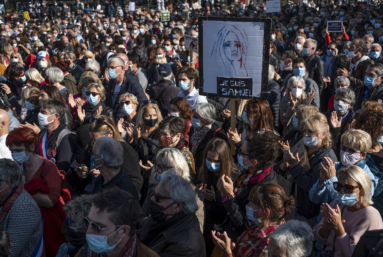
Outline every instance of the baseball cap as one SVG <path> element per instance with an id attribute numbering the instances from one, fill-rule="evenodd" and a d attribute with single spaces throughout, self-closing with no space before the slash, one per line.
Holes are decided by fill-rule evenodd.
<path id="1" fill-rule="evenodd" d="M 169 76 L 172 72 L 171 66 L 168 64 L 161 64 L 157 69 L 160 76 L 165 77 Z"/>
<path id="2" fill-rule="evenodd" d="M 40 51 L 37 56 L 36 58 L 38 59 L 47 58 L 45 59 L 50 59 L 48 53 L 45 51 Z"/>

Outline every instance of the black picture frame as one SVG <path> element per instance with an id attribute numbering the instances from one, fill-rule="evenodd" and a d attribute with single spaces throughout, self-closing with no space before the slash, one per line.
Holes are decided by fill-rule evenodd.
<path id="1" fill-rule="evenodd" d="M 217 94 L 208 93 L 204 92 L 203 88 L 204 84 L 204 60 L 203 51 L 204 47 L 203 42 L 203 33 L 204 29 L 203 25 L 203 21 L 213 21 L 252 22 L 263 22 L 265 31 L 264 33 L 263 46 L 262 71 L 261 89 L 261 93 L 259 97 L 251 97 L 250 99 L 267 100 L 268 82 L 268 72 L 270 52 L 270 44 L 271 30 L 272 24 L 271 19 L 246 18 L 232 17 L 199 17 L 198 20 L 199 38 L 198 36 L 199 56 L 199 94 L 208 96 Z M 245 99 L 249 99 L 249 98 L 242 98 Z M 256 45 L 252 47 L 257 47 Z"/>

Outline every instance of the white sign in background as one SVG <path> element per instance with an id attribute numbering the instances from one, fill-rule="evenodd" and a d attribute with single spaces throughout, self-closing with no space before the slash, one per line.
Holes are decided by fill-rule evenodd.
<path id="1" fill-rule="evenodd" d="M 262 72 L 263 48 L 264 34 L 265 30 L 263 22 L 219 21 L 207 21 L 203 20 L 203 70 L 204 82 L 203 89 L 204 93 L 208 93 L 217 94 L 217 77 L 236 78 L 253 78 L 253 97 L 260 96 L 262 81 Z"/>
<path id="2" fill-rule="evenodd" d="M 281 12 L 281 1 L 279 0 L 268 0 L 270 1 L 266 1 L 266 13 L 272 13 Z"/>

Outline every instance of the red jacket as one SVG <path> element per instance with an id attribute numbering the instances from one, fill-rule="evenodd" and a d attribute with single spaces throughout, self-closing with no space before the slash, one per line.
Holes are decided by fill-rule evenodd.
<path id="1" fill-rule="evenodd" d="M 327 34 L 325 38 L 325 44 L 327 45 L 331 43 L 332 42 L 331 38 L 329 34 Z M 349 40 L 349 37 L 347 33 L 345 31 L 343 34 L 343 39 Z"/>

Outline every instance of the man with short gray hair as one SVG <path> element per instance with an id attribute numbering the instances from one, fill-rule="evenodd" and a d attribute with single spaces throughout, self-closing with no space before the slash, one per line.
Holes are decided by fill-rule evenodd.
<path id="1" fill-rule="evenodd" d="M 195 198 L 195 194 L 189 182 L 180 176 L 173 170 L 162 173 L 161 181 L 153 190 L 149 205 L 150 207 L 150 215 L 139 234 L 139 240 L 161 256 L 175 256 L 182 253 L 182 256 L 206 256 L 204 239 L 199 226 L 199 222 L 195 214 L 198 208 Z"/>
<path id="2" fill-rule="evenodd" d="M 135 185 L 130 179 L 128 174 L 121 167 L 123 163 L 124 150 L 120 142 L 116 139 L 104 136 L 96 139 L 92 150 L 91 161 L 96 168 L 100 171 L 100 175 L 97 178 L 94 183 L 94 187 L 92 191 L 93 194 L 101 192 L 101 191 L 115 186 L 119 188 L 132 194 L 134 198 L 138 201 L 139 199 L 138 192 Z"/>
<path id="3" fill-rule="evenodd" d="M 303 46 L 303 51 L 304 59 L 306 63 L 306 70 L 308 73 L 308 77 L 314 80 L 317 84 L 320 92 L 321 98 L 322 100 L 322 92 L 324 88 L 324 83 L 322 78 L 324 75 L 324 63 L 316 53 L 317 45 L 317 41 L 313 39 L 307 39 Z M 322 103 L 321 106 L 323 107 Z"/>

